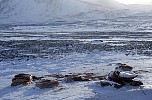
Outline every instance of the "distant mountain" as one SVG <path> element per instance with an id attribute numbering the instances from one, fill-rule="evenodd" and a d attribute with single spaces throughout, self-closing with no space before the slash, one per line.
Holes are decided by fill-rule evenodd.
<path id="1" fill-rule="evenodd" d="M 0 0 L 0 24 L 32 24 L 45 23 L 49 23 L 55 20 L 66 20 L 70 21 L 77 20 L 81 20 L 100 19 L 107 19 L 111 18 L 124 17 L 130 15 L 130 10 L 126 9 L 126 5 L 121 4 L 113 0 Z"/>
<path id="2" fill-rule="evenodd" d="M 96 4 L 96 5 L 100 6 L 111 9 L 121 9 L 126 7 L 126 5 L 119 3 L 114 0 L 82 0 L 80 1 L 88 2 L 92 4 Z"/>

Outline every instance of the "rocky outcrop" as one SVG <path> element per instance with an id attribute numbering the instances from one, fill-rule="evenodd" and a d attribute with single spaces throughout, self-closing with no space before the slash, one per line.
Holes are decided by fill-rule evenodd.
<path id="1" fill-rule="evenodd" d="M 77 75 L 65 75 L 65 82 L 80 81 L 90 81 L 92 80 L 88 77 L 85 77 Z"/>
<path id="2" fill-rule="evenodd" d="M 122 87 L 123 85 L 118 83 L 106 80 L 102 80 L 101 82 L 100 80 L 100 84 L 102 87 L 109 86 L 113 86 L 114 88 L 118 88 L 117 89 Z"/>
<path id="3" fill-rule="evenodd" d="M 140 81 L 134 80 L 132 80 L 138 76 L 138 75 L 132 71 L 133 69 L 134 68 L 130 66 L 125 64 L 121 64 L 120 66 L 115 68 L 115 71 L 111 71 L 108 76 L 108 80 L 111 81 L 115 82 L 124 86 L 125 85 L 129 85 L 127 84 L 134 86 L 139 86 L 144 84 Z"/>
<path id="4" fill-rule="evenodd" d="M 120 66 L 115 68 L 115 70 L 122 71 L 132 71 L 133 69 L 133 67 L 126 64 L 120 64 Z"/>
<path id="5" fill-rule="evenodd" d="M 63 81 L 68 83 L 71 82 L 80 81 L 78 82 L 85 81 L 100 81 L 100 85 L 103 87 L 107 86 L 111 86 L 118 89 L 119 88 L 126 85 L 139 86 L 144 84 L 140 81 L 134 80 L 138 75 L 134 72 L 136 71 L 132 71 L 133 67 L 129 66 L 125 64 L 121 64 L 120 66 L 115 68 L 115 70 L 110 72 L 108 76 L 107 75 L 101 76 L 97 75 L 93 73 L 70 73 L 66 75 L 60 74 L 54 74 L 46 75 L 42 77 L 39 77 L 33 76 L 29 74 L 21 74 L 15 75 L 13 79 L 12 78 L 12 82 L 11 86 L 26 85 L 28 85 L 34 82 L 35 82 L 36 87 L 39 87 L 40 89 L 49 88 L 53 88 L 58 87 L 60 82 L 64 82 Z"/>
<path id="6" fill-rule="evenodd" d="M 65 79 L 64 77 L 65 82 L 69 82 L 78 81 L 94 81 L 101 80 L 105 80 L 107 76 L 106 75 L 104 76 L 99 76 L 93 73 L 78 73 L 80 74 L 75 74 L 65 75 Z"/>
<path id="7" fill-rule="evenodd" d="M 53 88 L 58 86 L 59 84 L 59 82 L 55 80 L 47 80 L 43 79 L 45 80 L 41 80 L 37 82 L 36 81 L 36 86 L 42 89 L 45 88 Z"/>
<path id="8" fill-rule="evenodd" d="M 33 81 L 32 75 L 28 74 L 18 74 L 17 76 L 16 74 L 12 80 L 12 82 L 11 86 L 25 85 L 28 85 L 32 83 Z"/>

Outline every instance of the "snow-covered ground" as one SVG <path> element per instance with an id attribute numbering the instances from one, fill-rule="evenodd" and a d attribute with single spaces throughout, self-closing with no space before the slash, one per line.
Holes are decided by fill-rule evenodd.
<path id="1" fill-rule="evenodd" d="M 152 18 L 151 6 L 135 5 L 127 5 L 121 4 L 113 0 L 0 0 L 0 73 L 0 100 L 145 100 L 151 100 L 152 96 L 152 33 L 151 35 L 152 27 Z M 144 70 L 145 72 L 140 74 L 136 79 L 140 80 L 145 84 L 140 87 L 126 86 L 122 88 L 118 89 L 111 87 L 101 87 L 99 81 L 79 82 L 66 83 L 61 79 L 59 87 L 51 89 L 40 89 L 33 84 L 26 86 L 22 86 L 10 87 L 13 76 L 20 73 L 26 73 L 38 76 L 43 76 L 53 74 L 63 74 L 65 75 L 71 73 L 94 73 L 97 75 L 106 75 L 117 67 L 119 63 L 124 63 L 134 67 L 134 70 Z"/>
<path id="2" fill-rule="evenodd" d="M 146 13 L 139 13 L 126 17 L 122 17 L 110 19 L 93 19 L 77 20 L 57 20 L 51 21 L 50 23 L 30 25 L 1 25 L 0 28 L 0 32 L 70 32 L 87 31 L 96 31 L 109 32 L 113 32 L 113 31 L 117 32 L 124 31 L 129 32 L 127 31 L 134 32 L 151 32 L 152 30 L 152 22 L 151 15 L 148 15 L 152 12 L 148 12 Z M 101 16 L 100 14 L 97 16 Z"/>
<path id="3" fill-rule="evenodd" d="M 151 46 L 152 38 L 151 33 L 147 33 L 141 32 L 142 33 L 118 32 L 79 32 L 75 33 L 0 33 L 0 71 L 0 100 L 53 100 L 51 99 L 58 100 L 144 100 L 151 100 L 152 96 L 152 60 L 151 53 L 152 49 Z M 125 63 L 134 67 L 134 70 L 144 70 L 150 72 L 143 73 L 138 75 L 137 79 L 143 81 L 144 85 L 140 87 L 126 86 L 122 88 L 118 89 L 111 87 L 101 87 L 98 81 L 82 82 L 78 82 L 66 83 L 63 81 L 60 82 L 60 86 L 56 88 L 50 89 L 40 89 L 35 86 L 35 83 L 28 86 L 22 86 L 12 87 L 10 86 L 12 78 L 17 74 L 22 73 L 28 73 L 37 76 L 42 76 L 51 74 L 56 73 L 64 74 L 73 73 L 94 73 L 98 75 L 104 75 L 115 69 L 118 63 Z"/>

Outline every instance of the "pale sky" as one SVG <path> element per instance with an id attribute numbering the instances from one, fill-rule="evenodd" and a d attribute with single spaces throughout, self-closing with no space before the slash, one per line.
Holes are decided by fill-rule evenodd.
<path id="1" fill-rule="evenodd" d="M 152 0 L 115 0 L 121 3 L 128 4 L 152 4 Z"/>

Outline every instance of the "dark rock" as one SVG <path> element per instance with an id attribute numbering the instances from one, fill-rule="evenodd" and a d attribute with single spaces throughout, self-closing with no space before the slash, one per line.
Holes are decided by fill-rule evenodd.
<path id="1" fill-rule="evenodd" d="M 89 76 L 90 77 L 85 76 L 73 75 L 65 75 L 65 82 L 79 81 L 91 81 L 92 78 Z"/>
<path id="2" fill-rule="evenodd" d="M 40 77 L 32 76 L 33 81 L 39 80 L 45 77 Z"/>
<path id="3" fill-rule="evenodd" d="M 82 73 L 74 74 L 76 73 L 72 74 L 72 73 L 69 75 L 65 75 L 65 80 L 66 82 L 79 81 L 88 81 L 95 80 L 93 81 L 98 80 L 103 80 L 107 79 L 107 75 L 103 76 L 97 76 L 96 74 L 92 73 Z"/>
<path id="4" fill-rule="evenodd" d="M 139 86 L 144 84 L 140 81 L 134 81 L 134 80 L 129 84 L 133 86 Z"/>
<path id="5" fill-rule="evenodd" d="M 132 71 L 137 74 L 149 73 L 149 71 L 142 70 L 138 70 L 136 71 Z"/>
<path id="6" fill-rule="evenodd" d="M 38 82 L 37 81 L 36 86 L 42 89 L 45 88 L 53 88 L 58 86 L 59 84 L 59 82 L 55 80 L 42 80 Z"/>
<path id="7" fill-rule="evenodd" d="M 16 74 L 12 80 L 12 82 L 11 86 L 23 85 L 27 85 L 31 84 L 33 80 L 32 75 L 28 74 L 18 74 L 17 76 Z"/>
<path id="8" fill-rule="evenodd" d="M 130 66 L 125 64 L 122 64 L 117 68 L 123 71 L 132 71 L 133 69 L 134 68 Z"/>
<path id="9" fill-rule="evenodd" d="M 119 76 L 120 72 L 118 71 L 113 71 L 109 73 L 108 78 L 110 81 L 118 82 L 119 80 Z"/>
<path id="10" fill-rule="evenodd" d="M 92 77 L 92 80 L 107 80 L 107 75 L 103 76 L 96 76 Z"/>
<path id="11" fill-rule="evenodd" d="M 121 84 L 114 84 L 114 88 L 117 88 L 118 89 L 123 87 L 125 85 Z"/>
<path id="12" fill-rule="evenodd" d="M 74 77 L 73 80 L 76 81 L 90 81 L 91 79 L 86 77 L 80 76 L 76 77 Z"/>
<path id="13" fill-rule="evenodd" d="M 72 75 L 65 75 L 64 79 L 66 83 L 67 82 L 68 83 L 73 81 L 72 77 L 74 76 Z"/>
<path id="14" fill-rule="evenodd" d="M 14 83 L 21 83 L 33 81 L 29 79 L 19 78 L 13 78 L 12 81 Z"/>
<path id="15" fill-rule="evenodd" d="M 27 74 L 22 73 L 14 76 L 15 78 L 22 77 L 28 77 L 28 78 L 33 75 Z"/>
<path id="16" fill-rule="evenodd" d="M 80 76 L 76 76 L 71 78 L 73 79 L 71 80 L 78 81 L 82 81 L 82 77 Z"/>
<path id="17" fill-rule="evenodd" d="M 93 73 L 84 73 L 84 75 L 89 76 L 95 76 L 95 74 Z"/>
<path id="18" fill-rule="evenodd" d="M 64 78 L 65 76 L 61 74 L 54 74 L 50 75 L 46 75 L 47 77 L 51 77 L 60 78 Z"/>
<path id="19" fill-rule="evenodd" d="M 21 85 L 21 83 L 11 83 L 11 86 L 16 86 Z"/>
<path id="20" fill-rule="evenodd" d="M 97 78 L 94 76 L 86 75 L 82 77 L 89 80 L 95 80 Z"/>
<path id="21" fill-rule="evenodd" d="M 12 86 L 25 85 L 25 86 L 31 84 L 33 82 L 14 82 L 10 85 Z"/>
<path id="22" fill-rule="evenodd" d="M 114 85 L 115 88 L 121 88 L 121 87 L 126 85 L 139 86 L 144 84 L 140 81 L 134 81 L 133 79 L 139 75 L 136 74 L 140 73 L 149 72 L 147 71 L 140 70 L 136 71 L 132 71 L 133 67 L 129 66 L 125 64 L 121 64 L 120 66 L 115 68 L 115 71 L 110 72 L 108 76 L 108 80 L 115 82 L 121 85 Z"/>
<path id="23" fill-rule="evenodd" d="M 124 77 L 120 75 L 122 72 L 117 71 L 113 71 L 108 75 L 108 79 L 111 81 L 113 81 L 120 84 L 124 85 L 133 81 L 131 80 L 138 76 L 139 75 L 134 75 L 129 77 L 125 77 L 124 75 Z"/>
<path id="24" fill-rule="evenodd" d="M 113 86 L 113 87 L 118 89 L 122 87 L 124 85 L 116 83 L 111 81 L 103 80 L 104 81 L 100 81 L 100 83 L 102 87 L 109 86 Z"/>
<path id="25" fill-rule="evenodd" d="M 108 82 L 102 81 L 100 81 L 101 86 L 103 87 L 108 86 L 112 86 L 112 84 Z"/>

